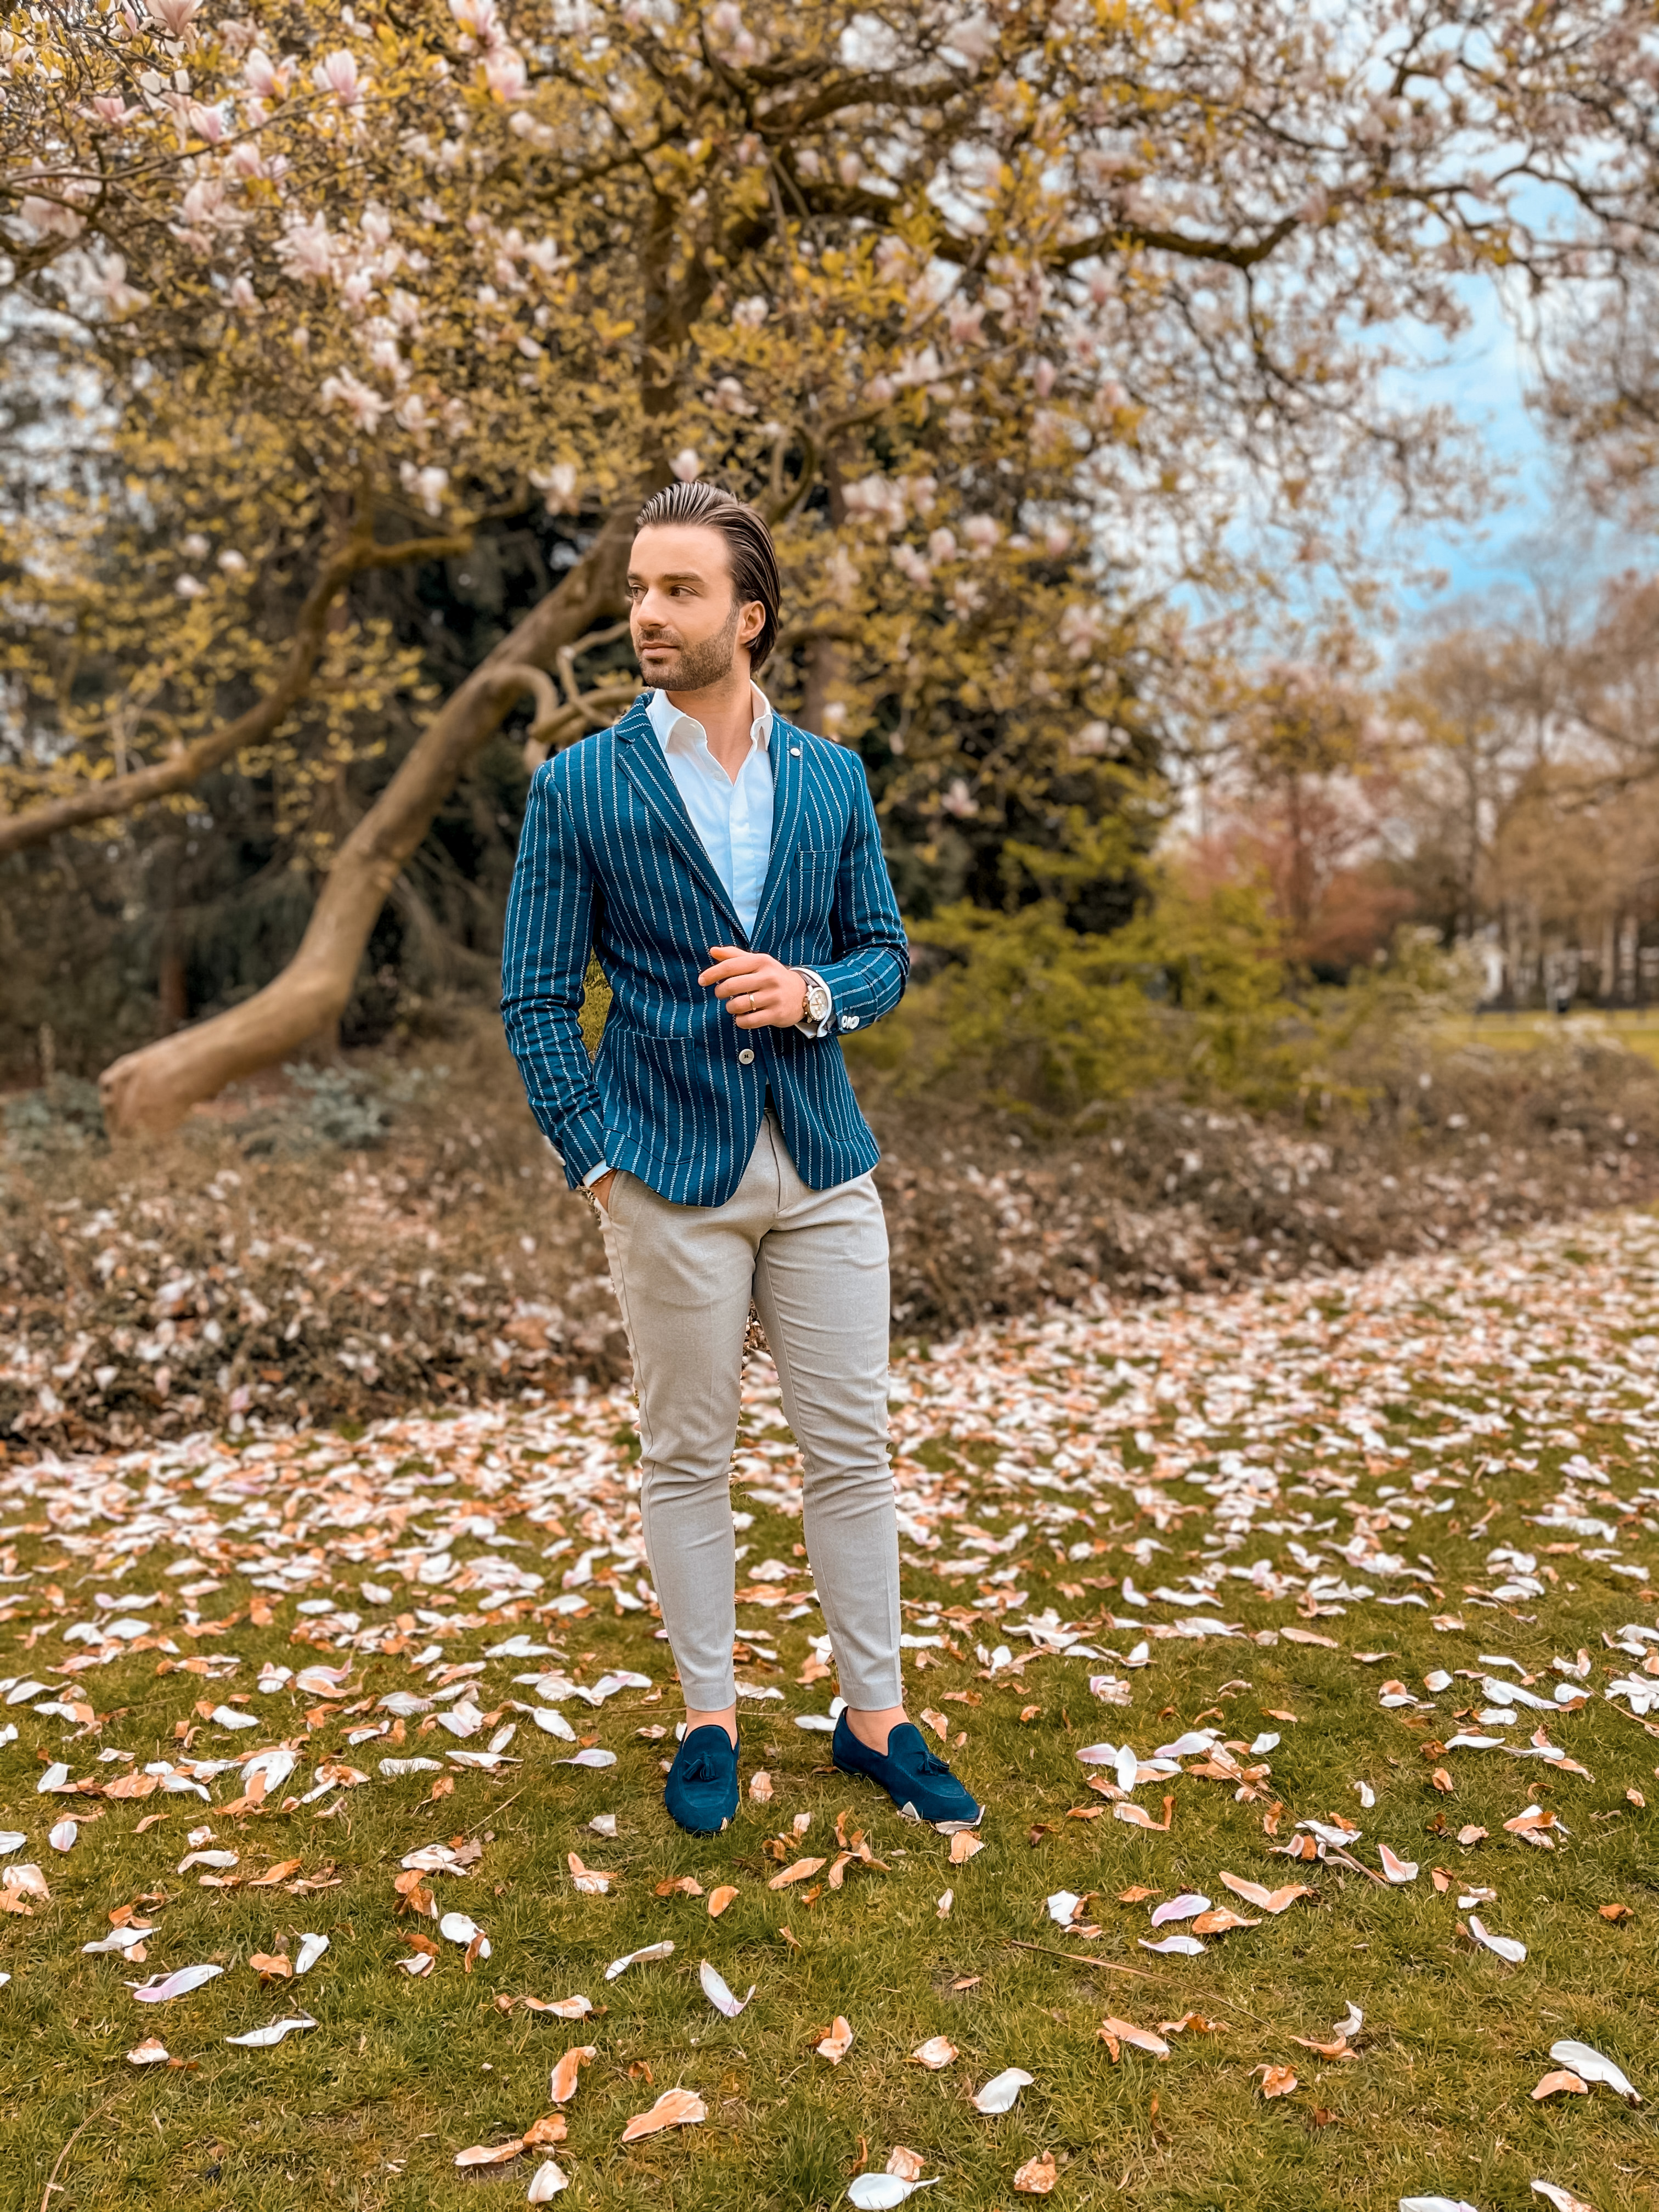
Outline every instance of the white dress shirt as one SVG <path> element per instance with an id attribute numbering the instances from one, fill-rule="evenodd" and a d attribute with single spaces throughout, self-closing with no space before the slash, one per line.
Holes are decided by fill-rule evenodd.
<path id="1" fill-rule="evenodd" d="M 774 716 L 769 702 L 757 686 L 750 685 L 754 711 L 748 750 L 734 779 L 712 756 L 702 724 L 673 706 L 664 690 L 652 692 L 646 711 L 665 752 L 672 775 L 699 837 L 747 933 L 752 929 L 769 864 L 775 805 L 774 776 L 770 750 Z"/>
<path id="2" fill-rule="evenodd" d="M 646 711 L 691 822 L 746 933 L 752 930 L 769 866 L 775 809 L 775 781 L 770 750 L 775 716 L 766 696 L 751 683 L 752 718 L 749 749 L 734 779 L 711 754 L 704 726 L 673 705 L 663 690 L 652 691 Z M 833 1027 L 833 1006 L 821 1021 L 804 1019 L 795 1026 L 816 1038 Z M 608 1162 L 601 1160 L 583 1180 L 588 1187 L 610 1172 Z M 802 969 L 813 981 L 822 981 L 814 971 Z"/>

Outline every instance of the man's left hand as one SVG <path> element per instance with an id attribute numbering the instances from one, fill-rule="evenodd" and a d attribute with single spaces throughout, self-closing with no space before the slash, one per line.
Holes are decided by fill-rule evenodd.
<path id="1" fill-rule="evenodd" d="M 698 975 L 701 985 L 713 985 L 739 1029 L 750 1030 L 770 1026 L 793 1027 L 805 1014 L 807 984 L 802 974 L 763 954 L 718 945 L 710 948 L 714 964 Z"/>

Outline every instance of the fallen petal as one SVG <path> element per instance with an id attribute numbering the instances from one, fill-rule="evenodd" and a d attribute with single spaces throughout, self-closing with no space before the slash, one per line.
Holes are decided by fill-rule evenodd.
<path id="1" fill-rule="evenodd" d="M 702 2123 L 707 2118 L 707 2109 L 701 2097 L 695 2093 L 679 2087 L 665 2092 L 647 2112 L 631 2117 L 622 2136 L 623 2142 L 629 2142 L 671 2127 Z"/>
<path id="2" fill-rule="evenodd" d="M 854 2030 L 844 2016 L 837 2014 L 830 2029 L 824 2031 L 813 2045 L 817 2054 L 835 2064 L 839 2064 L 854 2040 Z"/>
<path id="3" fill-rule="evenodd" d="M 984 2116 L 996 2116 L 1012 2109 L 1024 2087 L 1033 2085 L 1034 2077 L 1021 2069 L 1016 2067 L 1006 2069 L 989 2080 L 971 2100 L 974 2107 Z"/>
<path id="4" fill-rule="evenodd" d="M 169 2053 L 158 2039 L 149 2036 L 125 2054 L 128 2063 L 137 2067 L 142 2067 L 168 2061 Z"/>
<path id="5" fill-rule="evenodd" d="M 292 2032 L 307 2030 L 317 2026 L 316 2021 L 307 2014 L 283 2018 L 269 2026 L 241 2035 L 224 2038 L 227 2044 L 253 2049 L 268 2049 L 278 2045 Z"/>
<path id="6" fill-rule="evenodd" d="M 564 2052 L 552 2070 L 550 2095 L 551 2103 L 562 2106 L 573 2097 L 577 2088 L 579 2069 L 583 2063 L 598 2055 L 597 2046 L 572 2046 Z"/>
<path id="7" fill-rule="evenodd" d="M 937 2180 L 921 2181 L 902 2178 L 894 2174 L 867 2172 L 856 2176 L 847 2191 L 848 2200 L 861 2212 L 890 2212 L 918 2189 L 937 2185 Z"/>
<path id="8" fill-rule="evenodd" d="M 1534 2179 L 1530 2185 L 1533 2191 L 1545 2198 L 1555 2208 L 1555 2212 L 1595 2212 L 1594 2207 L 1564 2187 L 1540 2179 Z"/>
<path id="9" fill-rule="evenodd" d="M 568 2179 L 556 2161 L 550 2159 L 538 2167 L 529 2185 L 526 2201 L 532 2203 L 543 2203 L 550 2201 L 568 2185 Z"/>
<path id="10" fill-rule="evenodd" d="M 938 2070 L 951 2063 L 958 2055 L 957 2047 L 943 2034 L 932 2037 L 911 2052 L 912 2060 L 930 2069 Z"/>
<path id="11" fill-rule="evenodd" d="M 1055 2162 L 1052 2153 L 1043 2152 L 1035 2155 L 1018 2169 L 1013 2179 L 1013 2188 L 1018 2193 L 1045 2195 L 1050 2193 L 1054 2187 L 1057 2177 Z"/>
<path id="12" fill-rule="evenodd" d="M 1587 2094 L 1589 2085 L 1580 2075 L 1570 2070 L 1563 2069 L 1550 2072 L 1541 2078 L 1531 2093 L 1532 2100 L 1538 2101 L 1557 2094 Z"/>
<path id="13" fill-rule="evenodd" d="M 222 1974 L 224 1970 L 219 1965 L 204 1963 L 179 1969 L 168 1975 L 153 1977 L 143 1985 L 129 1984 L 136 2001 L 148 2002 L 166 2002 L 190 1993 Z"/>
<path id="14" fill-rule="evenodd" d="M 676 1948 L 672 1940 L 665 1940 L 644 1947 L 612 1961 L 605 1971 L 606 1981 L 614 1980 L 634 1964 L 668 1958 Z"/>
<path id="15" fill-rule="evenodd" d="M 723 1978 L 709 1962 L 703 1961 L 699 1967 L 699 1978 L 705 1995 L 718 2011 L 728 2019 L 734 2019 L 741 2014 L 755 1993 L 755 1985 L 751 1985 L 743 1999 L 737 1998 Z"/>
<path id="16" fill-rule="evenodd" d="M 1565 2039 L 1551 2045 L 1549 2055 L 1582 2076 L 1587 2082 L 1605 2084 L 1634 2105 L 1643 2101 L 1621 2069 L 1616 2063 L 1585 2043 Z"/>
<path id="17" fill-rule="evenodd" d="M 295 1976 L 307 1973 L 329 1948 L 329 1939 L 326 1936 L 307 1933 L 302 1936 L 299 1950 L 293 1963 Z"/>
<path id="18" fill-rule="evenodd" d="M 709 1893 L 707 1910 L 710 1917 L 719 1917 L 736 1899 L 739 1893 L 734 1886 L 721 1885 Z"/>
<path id="19" fill-rule="evenodd" d="M 1197 1893 L 1187 1893 L 1179 1895 L 1156 1906 L 1151 1916 L 1151 1924 L 1154 1927 L 1190 1919 L 1210 1910 L 1210 1899 Z"/>

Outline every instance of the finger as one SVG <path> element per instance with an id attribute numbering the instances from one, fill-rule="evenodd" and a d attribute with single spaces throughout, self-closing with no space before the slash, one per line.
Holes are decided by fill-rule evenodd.
<path id="1" fill-rule="evenodd" d="M 726 979 L 716 987 L 716 995 L 723 999 L 745 996 L 752 993 L 757 999 L 768 987 L 768 979 L 759 972 L 751 970 L 745 974 L 739 974 Z"/>
<path id="2" fill-rule="evenodd" d="M 753 955 L 734 952 L 701 973 L 698 979 L 701 983 L 706 985 L 734 973 L 752 962 Z"/>

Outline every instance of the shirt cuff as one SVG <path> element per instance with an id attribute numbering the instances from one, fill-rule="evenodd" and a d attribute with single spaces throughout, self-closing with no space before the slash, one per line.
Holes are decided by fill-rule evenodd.
<path id="1" fill-rule="evenodd" d="M 608 1163 L 603 1158 L 582 1177 L 581 1188 L 591 1188 L 598 1181 L 611 1171 Z"/>
<path id="2" fill-rule="evenodd" d="M 835 1025 L 833 994 L 830 1006 L 822 1019 L 817 1021 L 804 1018 L 794 1025 L 802 1033 L 811 1038 L 820 1037 L 830 1032 Z M 807 977 L 810 982 L 827 989 L 821 976 L 811 969 L 801 968 L 796 971 Z"/>

